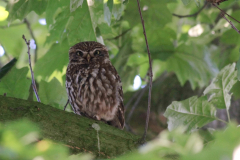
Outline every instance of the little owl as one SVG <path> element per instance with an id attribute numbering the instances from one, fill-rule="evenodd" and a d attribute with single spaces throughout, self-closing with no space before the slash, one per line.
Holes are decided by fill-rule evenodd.
<path id="1" fill-rule="evenodd" d="M 124 115 L 123 94 L 121 82 L 120 78 L 116 70 L 109 60 L 109 56 L 108 52 L 107 47 L 97 42 L 89 41 L 87 42 L 83 42 L 76 44 L 70 48 L 69 53 L 69 62 L 66 73 L 66 89 L 68 94 L 68 98 L 74 112 L 76 114 L 92 118 L 103 121 L 113 126 L 123 129 L 124 127 Z"/>

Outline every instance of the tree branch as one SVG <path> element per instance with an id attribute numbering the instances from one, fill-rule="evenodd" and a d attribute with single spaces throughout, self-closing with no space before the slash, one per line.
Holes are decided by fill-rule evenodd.
<path id="1" fill-rule="evenodd" d="M 133 112 L 137 106 L 141 99 L 146 90 L 148 85 L 146 86 L 141 90 L 139 95 L 137 99 L 133 105 L 131 110 L 130 111 L 126 120 L 126 123 L 129 123 L 129 121 L 133 113 Z"/>
<path id="2" fill-rule="evenodd" d="M 28 53 L 29 61 L 29 65 L 31 73 L 32 82 L 32 86 L 36 96 L 38 102 L 41 102 L 38 94 L 36 85 L 34 77 L 34 73 L 32 69 L 31 62 L 30 48 L 29 44 L 30 46 L 30 41 L 27 41 L 24 35 L 22 37 L 24 40 L 28 48 L 28 52 L 26 53 Z"/>
<path id="3" fill-rule="evenodd" d="M 16 120 L 23 118 L 27 118 L 35 123 L 41 128 L 42 138 L 46 139 L 50 139 L 58 143 L 63 143 L 68 146 L 70 150 L 73 154 L 77 154 L 82 152 L 86 152 L 91 153 L 98 157 L 103 159 L 108 158 L 113 158 L 119 155 L 135 150 L 138 146 L 139 137 L 130 133 L 111 126 L 106 124 L 102 122 L 91 119 L 68 112 L 37 102 L 24 100 L 10 97 L 0 96 L 0 108 L 1 112 L 0 121 L 4 123 L 9 121 Z M 99 151 L 98 144 L 97 131 L 91 125 L 96 123 L 100 126 L 101 130 L 98 131 L 100 143 L 100 153 Z"/>
<path id="4" fill-rule="evenodd" d="M 235 18 L 231 16 L 221 9 L 215 4 L 213 3 L 212 5 L 219 9 L 223 15 L 227 14 L 226 15 L 240 24 L 240 21 L 236 20 Z"/>
<path id="5" fill-rule="evenodd" d="M 127 29 L 127 30 L 123 32 L 119 35 L 115 37 L 107 39 L 105 40 L 115 40 L 121 37 L 130 31 L 132 29 Z"/>
<path id="6" fill-rule="evenodd" d="M 208 4 L 206 1 L 205 4 L 201 7 L 203 8 L 198 9 L 200 10 L 195 13 L 190 15 L 180 15 L 173 13 L 172 15 L 176 17 L 181 18 L 194 17 L 198 15 L 207 5 Z"/>
<path id="7" fill-rule="evenodd" d="M 138 8 L 142 24 L 143 29 L 143 33 L 144 35 L 147 48 L 149 61 L 149 79 L 150 79 L 149 83 L 149 87 L 148 102 L 147 116 L 146 119 L 145 130 L 141 140 L 142 143 L 146 142 L 145 141 L 148 128 L 149 119 L 151 104 L 151 98 L 152 82 L 152 65 L 151 56 L 148 43 L 147 38 L 146 32 L 145 29 L 144 21 L 142 16 L 141 9 L 140 5 L 139 0 L 137 0 Z"/>
<path id="8" fill-rule="evenodd" d="M 225 17 L 224 13 L 222 13 L 222 17 L 230 24 L 232 28 L 238 32 L 240 35 L 240 30 L 239 30 L 234 26 L 232 22 Z"/>

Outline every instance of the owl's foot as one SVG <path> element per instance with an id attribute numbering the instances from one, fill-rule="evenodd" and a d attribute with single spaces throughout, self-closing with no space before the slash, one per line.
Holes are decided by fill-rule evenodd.
<path id="1" fill-rule="evenodd" d="M 101 120 L 101 119 L 98 115 L 94 115 L 93 118 L 97 120 Z"/>

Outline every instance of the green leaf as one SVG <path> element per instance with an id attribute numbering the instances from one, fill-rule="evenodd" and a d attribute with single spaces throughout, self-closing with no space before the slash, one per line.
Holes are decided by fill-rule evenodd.
<path id="1" fill-rule="evenodd" d="M 198 86 L 202 87 L 206 85 L 208 82 L 211 76 L 210 70 L 208 66 L 204 60 L 192 54 L 184 53 L 176 53 L 167 59 L 167 65 L 166 70 L 175 72 L 181 85 L 184 85 L 187 80 L 189 80 L 190 83 L 192 88 L 194 89 Z"/>
<path id="2" fill-rule="evenodd" d="M 110 12 L 112 12 L 113 4 L 113 0 L 108 0 L 107 3 L 108 9 L 109 7 Z"/>
<path id="3" fill-rule="evenodd" d="M 104 19 L 110 27 L 111 21 L 111 16 L 112 6 L 110 5 L 109 7 L 108 3 L 111 1 L 113 2 L 113 0 L 110 0 L 106 3 L 104 3 Z"/>
<path id="4" fill-rule="evenodd" d="M 7 8 L 9 12 L 9 17 L 7 18 L 11 21 L 16 20 L 14 19 L 19 19 L 21 20 L 27 16 L 31 11 L 33 11 L 39 15 L 41 15 L 45 10 L 47 6 L 48 2 L 48 0 L 20 0 L 16 2 L 18 3 L 8 3 L 8 4 Z"/>
<path id="5" fill-rule="evenodd" d="M 28 67 L 26 67 L 19 69 L 12 67 L 0 80 L 0 93 L 2 96 L 5 92 L 7 96 L 12 97 L 24 99 L 27 99 L 29 94 L 29 87 L 31 86 L 31 82 L 28 78 L 27 80 Z"/>
<path id="6" fill-rule="evenodd" d="M 208 100 L 218 108 L 223 109 L 229 109 L 231 102 L 231 96 L 229 93 L 229 92 L 234 84 L 237 82 L 237 71 L 235 71 L 235 63 L 228 65 L 221 70 L 218 74 L 216 78 L 213 79 L 211 83 L 204 91 L 204 95 L 208 95 L 207 94 L 210 96 Z"/>
<path id="7" fill-rule="evenodd" d="M 149 29 L 153 29 L 162 28 L 168 23 L 171 22 L 172 18 L 172 15 L 167 7 L 167 2 L 164 0 L 149 0 L 145 1 L 141 1 L 140 4 L 143 10 L 142 11 L 143 19 L 144 17 L 145 28 Z M 127 8 L 125 12 L 124 17 L 123 19 L 128 21 L 132 27 L 142 22 L 141 21 L 138 11 L 138 6 L 136 1 L 129 1 L 128 5 L 127 3 Z"/>
<path id="8" fill-rule="evenodd" d="M 188 5 L 192 0 L 182 0 L 182 2 L 184 5 Z"/>
<path id="9" fill-rule="evenodd" d="M 240 137 L 238 136 L 240 133 L 240 129 L 238 126 L 237 128 L 235 124 L 229 124 L 227 128 L 223 130 L 217 131 L 212 135 L 214 135 L 214 139 L 213 143 L 208 144 L 206 147 L 204 147 L 202 151 L 198 153 L 194 154 L 188 154 L 182 155 L 182 160 L 204 160 L 209 159 L 213 160 L 230 159 L 228 160 L 234 159 L 238 160 L 240 158 L 234 157 L 234 158 L 232 157 L 238 155 L 233 153 L 235 153 L 234 150 L 239 147 L 240 141 Z"/>
<path id="10" fill-rule="evenodd" d="M 186 126 L 186 131 L 190 131 L 194 129 L 199 128 L 210 122 L 214 120 L 217 120 L 216 114 L 216 110 L 214 106 L 206 100 L 205 101 L 205 97 L 198 98 L 195 96 L 180 102 L 175 101 L 170 105 L 168 106 L 166 111 L 164 114 L 168 119 L 168 128 L 170 131 L 178 127 L 179 126 Z"/>
<path id="11" fill-rule="evenodd" d="M 39 95 L 42 103 L 51 105 L 52 106 L 61 109 L 63 109 L 65 105 L 66 104 L 68 99 L 66 90 L 65 86 L 62 86 L 59 81 L 55 78 L 54 78 L 49 82 L 41 81 L 39 85 Z"/>
<path id="12" fill-rule="evenodd" d="M 64 65 L 65 67 L 68 63 L 68 51 L 70 47 L 68 45 L 67 40 L 66 40 L 62 42 L 64 43 L 57 43 L 53 44 L 46 54 L 41 58 L 38 60 L 34 68 L 34 72 L 36 76 L 48 77 L 56 70 L 62 72 Z"/>
<path id="13" fill-rule="evenodd" d="M 199 152 L 203 149 L 203 141 L 199 135 L 199 134 L 195 132 L 190 134 L 184 134 L 184 129 L 180 127 L 179 128 L 170 132 L 165 130 L 160 133 L 155 139 L 148 142 L 144 145 L 139 148 L 138 151 L 135 151 L 130 154 L 126 154 L 122 156 L 116 158 L 116 160 L 131 160 L 135 159 L 140 160 L 147 160 L 145 159 L 154 160 L 180 160 L 181 155 L 188 154 L 193 155 L 191 154 L 195 154 Z"/>
<path id="14" fill-rule="evenodd" d="M 48 1 L 47 7 L 46 10 L 46 21 L 48 26 L 52 24 L 53 24 L 55 16 L 57 10 L 61 10 L 60 11 L 65 7 L 63 6 L 67 6 L 69 5 L 69 1 L 63 0 L 58 0 L 58 3 L 55 2 L 57 1 Z"/>
<path id="15" fill-rule="evenodd" d="M 4 75 L 8 73 L 9 70 L 10 72 L 10 69 L 14 66 L 17 61 L 17 59 L 13 58 L 12 60 L 0 69 L 0 79 L 2 79 Z"/>
<path id="16" fill-rule="evenodd" d="M 82 41 L 96 41 L 96 38 L 89 10 L 88 6 L 87 1 L 83 1 L 82 6 L 71 12 L 70 9 L 70 4 L 67 6 L 62 7 L 62 12 L 61 12 L 57 15 L 55 19 L 55 23 L 52 24 L 50 30 L 50 36 L 47 37 L 46 43 L 49 43 L 57 41 L 62 42 L 66 37 L 68 40 L 68 42 L 70 46 L 71 46 Z"/>
<path id="17" fill-rule="evenodd" d="M 123 0 L 113 0 L 113 4 L 112 13 L 115 19 L 118 20 L 121 18 L 123 10 L 124 10 Z"/>
<path id="18" fill-rule="evenodd" d="M 200 4 L 199 0 L 194 0 L 196 5 L 197 5 L 199 8 Z"/>
<path id="19" fill-rule="evenodd" d="M 70 0 L 70 11 L 72 12 L 76 10 L 79 6 L 82 6 L 83 0 Z"/>
<path id="20" fill-rule="evenodd" d="M 0 123 L 0 142 L 1 146 L 0 155 L 0 159 L 3 160 L 20 159 L 18 160 L 36 159 L 36 157 L 41 157 L 41 159 L 48 160 L 56 159 L 61 160 L 88 160 L 93 159 L 93 156 L 84 154 L 78 155 L 72 156 L 74 157 L 69 157 L 68 148 L 62 145 L 57 144 L 45 139 L 40 141 L 36 142 L 36 140 L 41 139 L 40 129 L 37 125 L 30 121 L 25 119 L 20 119 L 20 120 L 8 122 Z"/>
<path id="21" fill-rule="evenodd" d="M 231 44 L 236 45 L 240 43 L 240 37 L 238 33 L 237 35 L 237 32 L 233 29 L 229 29 L 231 30 L 226 30 L 228 31 L 224 32 L 220 39 L 220 41 L 226 44 Z"/>

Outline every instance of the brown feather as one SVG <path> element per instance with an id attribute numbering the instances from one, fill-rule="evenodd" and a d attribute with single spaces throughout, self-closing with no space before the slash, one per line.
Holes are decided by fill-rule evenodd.
<path id="1" fill-rule="evenodd" d="M 68 95 L 69 101 L 72 107 L 75 114 L 81 115 L 103 121 L 113 126 L 123 129 L 124 127 L 124 114 L 123 95 L 121 81 L 119 76 L 116 70 L 109 60 L 109 55 L 106 46 L 103 45 L 97 42 L 82 42 L 77 44 L 70 48 L 69 53 L 69 63 L 66 74 L 66 87 Z"/>

